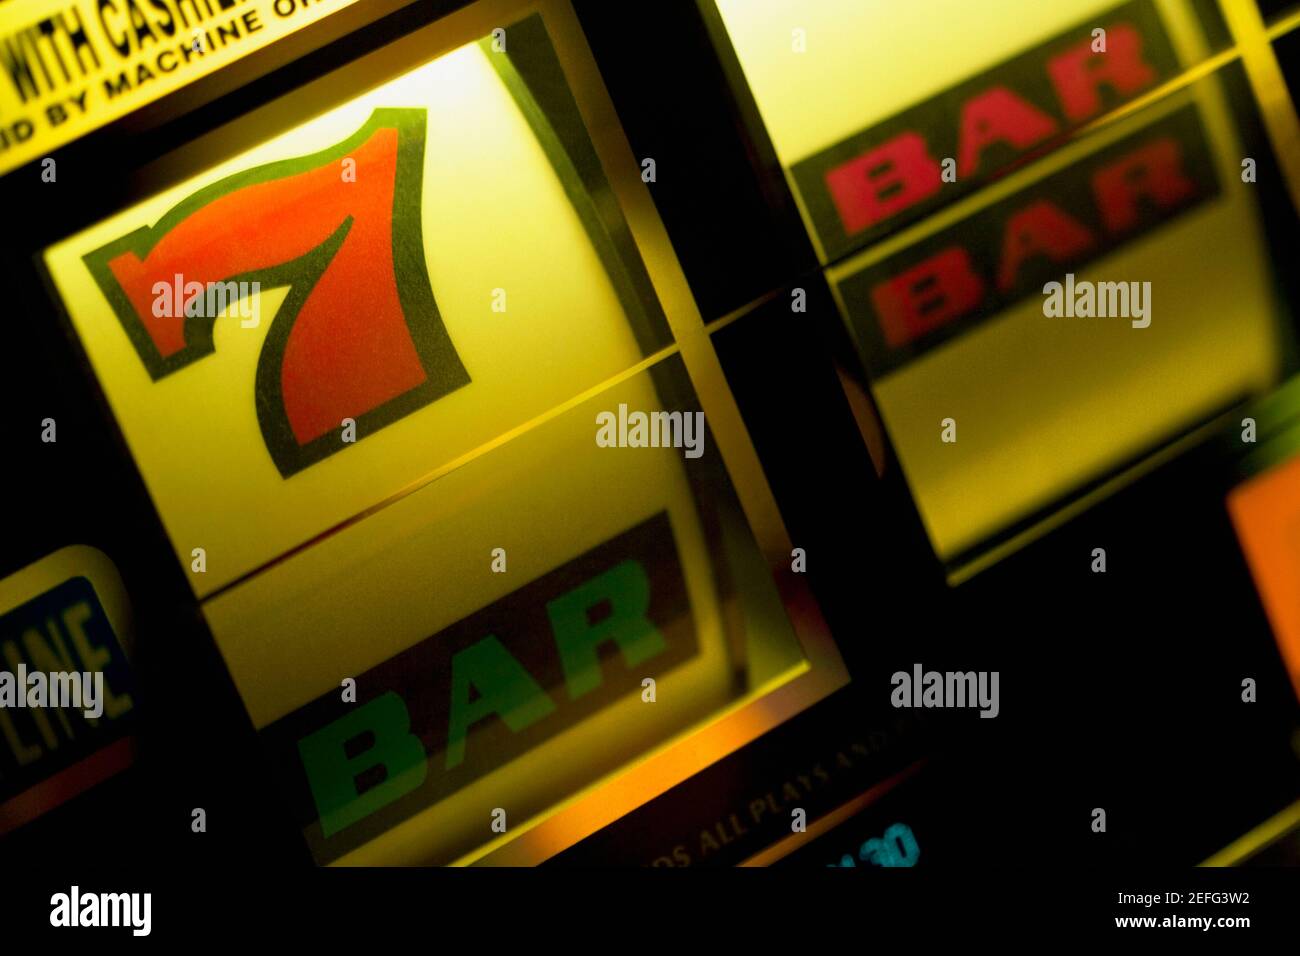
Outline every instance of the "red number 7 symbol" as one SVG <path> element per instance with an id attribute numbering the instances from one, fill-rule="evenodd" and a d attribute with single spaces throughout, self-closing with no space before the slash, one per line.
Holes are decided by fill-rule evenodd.
<path id="1" fill-rule="evenodd" d="M 218 284 L 243 296 L 254 281 L 263 289 L 288 286 L 288 295 L 272 320 L 258 362 L 254 386 L 257 417 L 267 448 L 285 478 L 344 448 L 341 430 L 345 417 L 356 421 L 356 438 L 380 429 L 471 381 L 440 318 L 426 272 L 421 227 L 421 199 L 426 113 L 420 109 L 376 109 L 358 132 L 322 152 L 248 169 L 201 189 L 167 212 L 155 226 L 141 228 L 83 257 L 155 382 L 212 353 L 214 316 L 175 305 L 176 317 L 155 315 L 155 285 Z M 344 158 L 355 161 L 355 176 L 344 176 Z"/>

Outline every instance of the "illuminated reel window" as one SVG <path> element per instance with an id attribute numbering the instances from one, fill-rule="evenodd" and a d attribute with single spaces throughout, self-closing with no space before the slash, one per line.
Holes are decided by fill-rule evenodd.
<path id="1" fill-rule="evenodd" d="M 718 12 L 817 248 L 864 370 L 845 387 L 869 389 L 892 440 L 935 550 L 957 581 L 1100 495 L 1222 411 L 1277 382 L 1288 347 L 1289 306 L 1278 290 L 1255 169 L 1247 177 L 1234 109 L 1252 110 L 1251 103 L 1228 103 L 1231 87 L 1208 60 L 1223 25 L 1186 0 L 979 4 L 932 0 L 906 5 L 717 0 Z M 1079 290 L 1113 289 L 1124 318 L 1074 316 Z M 1045 299 L 1053 281 L 1070 307 L 1053 317 Z M 1136 282 L 1151 309 L 1119 300 Z M 1124 106 L 1158 92 L 1164 94 L 1125 116 Z M 860 82 L 864 62 L 877 82 Z"/>
<path id="2" fill-rule="evenodd" d="M 680 358 L 673 357 L 602 392 L 206 604 L 205 614 L 319 862 L 445 862 L 478 855 L 490 839 L 493 810 L 504 811 L 508 837 L 540 820 L 549 807 L 760 689 L 787 682 L 808 668 L 770 575 L 738 506 L 711 435 L 691 431 L 701 421 Z M 595 439 L 602 413 L 636 424 L 631 415 L 671 410 L 698 441 L 698 459 L 685 447 L 600 447 Z M 355 700 L 346 694 L 348 677 L 355 681 Z"/>
<path id="3" fill-rule="evenodd" d="M 718 11 L 747 83 L 823 262 L 832 261 L 953 202 L 1062 141 L 1071 131 L 1154 89 L 1209 53 L 1211 45 L 1188 0 L 1075 0 L 1046 4 L 1028 0 L 981 5 L 958 0 L 922 0 L 906 4 L 848 2 L 844 0 L 715 0 Z"/>
<path id="4" fill-rule="evenodd" d="M 1290 308 L 1278 292 L 1256 184 L 1243 178 L 1242 149 L 1228 108 L 1226 87 L 1214 75 L 1070 145 L 959 208 L 959 214 L 918 228 L 829 270 L 829 276 L 872 381 L 871 386 L 938 554 L 954 565 L 968 563 L 990 544 L 1005 544 L 1082 489 L 1104 491 L 1104 481 L 1175 439 L 1191 439 L 1200 424 L 1278 381 L 1287 347 Z"/>
<path id="5" fill-rule="evenodd" d="M 273 126 L 260 146 L 206 169 L 46 251 L 49 273 L 142 473 L 224 659 L 316 859 L 322 863 L 534 862 L 555 853 L 801 710 L 848 679 L 814 603 L 791 568 L 792 549 L 693 302 L 627 150 L 567 3 L 477 5 L 471 18 L 432 24 L 239 121 L 241 132 Z M 274 118 L 301 102 L 325 109 L 287 132 Z"/>
<path id="6" fill-rule="evenodd" d="M 538 17 L 511 26 L 507 53 L 494 50 L 492 37 L 456 49 L 78 234 L 46 252 L 48 268 L 185 566 L 201 547 L 206 569 L 190 580 L 200 598 L 213 593 L 409 483 L 646 358 L 672 341 L 661 310 L 601 171 L 567 88 L 552 83 L 556 57 Z M 259 534 L 246 533 L 255 515 Z"/>

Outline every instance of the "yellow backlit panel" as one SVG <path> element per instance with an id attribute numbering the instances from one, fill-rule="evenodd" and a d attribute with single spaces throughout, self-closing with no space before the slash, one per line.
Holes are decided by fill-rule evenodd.
<path id="1" fill-rule="evenodd" d="M 345 676 L 359 672 L 460 619 L 558 564 L 667 509 L 687 563 L 687 584 L 709 580 L 707 552 L 677 450 L 597 448 L 593 410 L 626 402 L 635 409 L 660 407 L 647 379 L 640 376 L 537 428 L 206 603 L 205 611 L 255 725 L 260 727 L 293 710 Z M 701 590 L 692 602 L 704 622 L 716 631 L 718 610 L 709 590 Z M 507 573 L 492 572 L 492 549 L 505 549 Z M 383 597 L 381 601 L 359 599 L 364 593 Z"/>
<path id="2" fill-rule="evenodd" d="M 482 47 L 471 43 L 52 247 L 46 255 L 49 268 L 184 565 L 191 566 L 193 549 L 205 549 L 207 572 L 190 576 L 197 594 L 210 593 L 496 436 L 640 361 L 643 354 L 604 268 L 549 159 Z M 293 277 L 264 271 L 262 287 L 213 322 L 212 354 L 174 368 L 185 355 L 155 358 L 151 371 L 104 290 L 125 276 L 147 291 L 117 307 L 144 311 L 151 280 L 187 266 L 207 281 L 230 279 L 220 268 L 268 268 L 314 248 L 293 263 Z M 398 354 L 421 380 L 402 326 L 378 343 L 370 341 L 385 314 L 446 330 L 428 351 L 447 368 L 425 361 L 431 393 L 407 405 L 409 380 L 397 380 Z M 84 257 L 169 217 L 156 247 L 169 268 L 141 266 L 118 246 L 101 256 L 118 270 L 98 283 Z M 368 395 L 353 396 L 357 368 L 368 369 L 394 407 L 372 424 L 362 414 L 376 405 Z M 245 202 L 235 176 L 304 157 L 301 161 Z M 272 347 L 287 300 L 303 316 L 315 304 L 314 329 L 299 318 L 289 343 Z M 383 189 L 387 189 L 395 220 L 393 249 L 384 249 Z M 276 402 L 284 400 L 292 428 L 275 439 Z M 359 442 L 345 442 L 345 417 L 358 422 Z M 248 215 L 266 216 L 256 229 L 240 229 Z M 279 461 L 272 453 L 276 440 L 287 447 Z M 318 295 L 303 305 L 299 288 Z"/>
<path id="3" fill-rule="evenodd" d="M 963 197 L 1062 141 L 1068 134 L 1120 105 L 1155 90 L 1210 52 L 1200 25 L 1186 0 L 1081 0 L 982 4 L 953 0 L 920 0 L 910 3 L 779 0 L 717 0 L 722 21 L 747 83 L 822 261 L 831 262 Z"/>
<path id="4" fill-rule="evenodd" d="M 308 704 L 338 695 L 344 678 L 355 677 L 362 702 L 385 680 L 404 682 L 400 692 L 431 755 L 421 797 L 410 816 L 388 822 L 342 861 L 350 863 L 451 861 L 488 842 L 491 810 L 507 807 L 513 835 L 544 810 L 762 685 L 795 676 L 807 666 L 752 539 L 722 498 L 718 516 L 695 499 L 680 448 L 599 448 L 593 440 L 596 416 L 602 410 L 663 408 L 648 373 L 640 373 L 205 604 L 205 615 L 256 727 L 294 760 L 292 745 L 320 727 Z M 418 716 L 446 705 L 446 663 L 420 674 L 409 658 L 384 670 L 385 662 L 423 642 L 431 661 L 452 653 L 430 644 L 472 644 L 490 636 L 527 642 L 510 647 L 552 702 L 551 712 L 512 732 L 491 721 L 480 735 L 471 726 L 465 752 L 487 768 L 480 777 L 460 780 L 461 764 L 445 769 L 439 719 Z M 632 651 L 604 656 L 600 674 L 580 693 L 568 681 L 549 687 L 541 677 L 561 638 L 559 619 L 519 622 L 565 591 L 622 568 L 629 555 L 648 575 L 648 591 L 638 597 L 663 639 L 635 663 Z M 304 827 L 320 860 L 333 860 L 354 842 L 349 828 L 373 823 L 362 818 L 322 840 L 319 822 Z M 569 708 L 608 687 L 617 691 L 597 708 L 575 716 Z M 620 538 L 650 523 L 641 543 L 658 557 L 648 557 Z M 525 730 L 539 735 L 528 748 L 510 749 Z M 643 700 L 643 678 L 656 680 L 656 701 Z M 556 569 L 572 568 L 575 576 L 547 584 Z M 476 622 L 467 635 L 455 630 L 469 617 Z M 609 615 L 627 612 L 615 595 Z"/>
<path id="5" fill-rule="evenodd" d="M 914 0 L 902 4 L 888 0 L 715 0 L 779 158 L 786 167 L 864 127 L 870 127 L 905 108 L 938 93 L 1087 16 L 1115 7 L 1115 0 L 1002 0 L 996 3 L 973 3 L 968 0 Z"/>
<path id="6" fill-rule="evenodd" d="M 1216 79 L 1194 85 L 1191 99 L 1204 130 L 1221 192 L 1147 234 L 1121 244 L 1097 260 L 1073 270 L 1076 282 L 1149 281 L 1151 293 L 1151 323 L 1136 329 L 1128 318 L 1050 318 L 1044 315 L 1044 295 L 1035 293 L 877 380 L 873 390 L 938 554 L 950 559 L 1018 520 L 1188 429 L 1238 399 L 1268 387 L 1279 375 L 1283 344 L 1280 313 L 1253 185 L 1241 182 L 1241 153 Z M 1086 163 L 1095 151 L 1136 133 L 1189 101 L 1181 96 L 1051 157 L 1041 175 Z M 1014 208 L 1025 182 L 1016 179 L 990 198 Z M 957 441 L 941 442 L 941 422 L 955 419 Z M 1003 236 L 988 237 L 994 257 L 1002 247 Z M 833 273 L 848 275 L 859 265 L 852 261 Z"/>

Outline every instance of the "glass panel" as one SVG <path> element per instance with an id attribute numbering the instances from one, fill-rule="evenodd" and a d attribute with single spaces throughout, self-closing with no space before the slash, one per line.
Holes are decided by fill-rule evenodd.
<path id="1" fill-rule="evenodd" d="M 45 254 L 49 270 L 185 567 L 203 550 L 205 570 L 190 577 L 198 597 L 210 595 L 359 512 L 671 343 L 666 322 L 603 175 L 567 87 L 553 82 L 558 62 L 538 16 L 510 27 L 509 54 L 495 51 L 491 37 L 439 57 L 57 244 Z"/>

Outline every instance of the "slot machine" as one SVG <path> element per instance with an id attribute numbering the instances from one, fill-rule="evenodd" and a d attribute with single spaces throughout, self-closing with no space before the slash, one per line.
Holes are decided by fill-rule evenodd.
<path id="1" fill-rule="evenodd" d="M 1300 200 L 1300 7 L 1251 0 L 851 3 L 834 0 L 684 0 L 641 11 L 589 0 L 58 0 L 0 3 L 0 208 L 5 209 L 6 346 L 0 351 L 8 507 L 0 559 L 0 650 L 13 698 L 0 712 L 0 846 L 8 853 L 222 867 L 257 856 L 271 869 L 405 865 L 959 867 L 979 857 L 991 822 L 1008 861 L 1030 852 L 1085 864 L 1295 862 L 1300 788 L 1300 621 L 1296 621 L 1297 205 Z M 27 675 L 51 675 L 40 698 Z"/>

